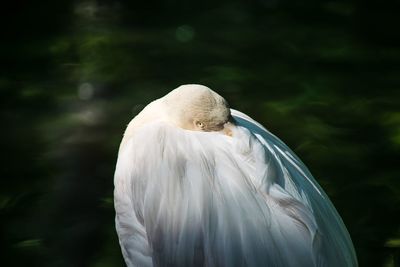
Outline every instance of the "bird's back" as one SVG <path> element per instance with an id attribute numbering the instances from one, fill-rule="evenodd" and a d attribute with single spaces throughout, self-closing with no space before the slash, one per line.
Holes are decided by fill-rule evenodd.
<path id="1" fill-rule="evenodd" d="M 317 218 L 315 210 L 310 204 L 305 192 L 297 189 L 295 183 L 290 184 L 283 181 L 285 172 L 290 172 L 262 140 L 244 125 L 236 127 L 232 137 L 213 132 L 198 132 L 183 130 L 162 122 L 155 122 L 144 126 L 126 141 L 123 149 L 119 156 L 115 177 L 115 201 L 117 229 L 122 249 L 128 266 L 356 266 L 335 247 L 330 248 L 328 242 L 332 241 L 334 246 L 336 241 L 327 239 L 320 224 L 324 222 Z"/>

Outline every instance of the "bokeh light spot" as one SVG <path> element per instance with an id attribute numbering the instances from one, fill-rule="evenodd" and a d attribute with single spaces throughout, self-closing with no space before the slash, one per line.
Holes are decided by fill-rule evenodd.
<path id="1" fill-rule="evenodd" d="M 187 25 L 183 25 L 176 28 L 175 35 L 176 39 L 181 42 L 187 42 L 191 41 L 194 37 L 195 35 L 195 31 L 191 26 Z"/>
<path id="2" fill-rule="evenodd" d="M 93 85 L 89 83 L 83 83 L 79 86 L 78 91 L 78 95 L 79 99 L 84 100 L 89 100 L 93 97 L 94 89 Z"/>

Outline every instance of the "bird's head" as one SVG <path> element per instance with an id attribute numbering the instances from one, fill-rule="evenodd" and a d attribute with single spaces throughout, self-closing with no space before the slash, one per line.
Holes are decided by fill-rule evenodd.
<path id="1" fill-rule="evenodd" d="M 232 119 L 227 101 L 221 96 L 207 87 L 202 85 L 190 84 L 188 85 L 183 85 L 173 90 L 163 98 L 167 113 L 166 115 L 169 121 L 181 128 L 189 130 L 202 131 L 223 131 L 226 135 L 231 135 L 230 126 Z"/>

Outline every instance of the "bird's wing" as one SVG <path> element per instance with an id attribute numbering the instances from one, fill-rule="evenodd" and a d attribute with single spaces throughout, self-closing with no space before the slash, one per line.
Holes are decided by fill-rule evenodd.
<path id="1" fill-rule="evenodd" d="M 317 230 L 319 234 L 316 244 L 318 253 L 324 256 L 326 265 L 331 266 L 357 266 L 357 261 L 355 252 L 349 235 L 341 218 L 325 193 L 315 180 L 307 168 L 295 154 L 292 150 L 285 145 L 280 139 L 267 130 L 260 124 L 243 113 L 232 109 L 231 112 L 238 126 L 241 126 L 247 129 L 262 143 L 270 166 L 274 167 L 268 178 L 271 183 L 267 183 L 267 186 L 275 183 L 281 186 L 283 190 L 310 209 L 317 225 Z"/>
<path id="2" fill-rule="evenodd" d="M 149 244 L 145 227 L 143 223 L 143 215 L 136 212 L 140 208 L 137 208 L 137 203 L 134 203 L 133 195 L 137 195 L 136 199 L 140 197 L 140 194 L 135 191 L 139 191 L 133 187 L 133 181 L 136 175 L 135 170 L 137 162 L 137 154 L 132 146 L 132 140 L 128 140 L 125 144 L 121 146 L 116 167 L 114 178 L 114 204 L 116 212 L 116 227 L 123 256 L 128 267 L 152 267 L 153 265 L 151 249 Z"/>
<path id="3" fill-rule="evenodd" d="M 305 266 L 352 266 L 344 261 L 336 260 L 331 264 L 325 264 L 330 257 L 329 252 L 347 248 L 344 243 L 337 249 L 338 242 L 349 242 L 344 229 L 337 214 L 316 183 L 306 184 L 298 174 L 295 167 L 290 167 L 280 150 L 284 151 L 282 142 L 275 144 L 260 129 L 253 129 L 255 124 L 238 113 L 232 112 L 239 124 L 231 137 L 215 132 L 201 132 L 184 130 L 161 122 L 150 123 L 143 126 L 121 144 L 115 175 L 115 189 L 114 193 L 117 230 L 124 257 L 128 266 Z M 324 201 L 314 206 L 313 201 Z M 290 177 L 292 185 L 288 187 Z M 331 232 L 331 225 L 336 228 Z M 333 250 L 326 247 L 333 245 Z M 279 184 L 275 179 L 282 180 Z"/>

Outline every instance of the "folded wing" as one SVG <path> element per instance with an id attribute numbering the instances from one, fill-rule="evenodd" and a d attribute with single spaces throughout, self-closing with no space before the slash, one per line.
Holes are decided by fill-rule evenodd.
<path id="1" fill-rule="evenodd" d="M 273 177 L 275 183 L 279 184 L 282 188 L 297 200 L 302 203 L 310 209 L 317 225 L 319 233 L 318 239 L 315 245 L 318 246 L 318 253 L 324 257 L 325 265 L 330 266 L 358 266 L 355 252 L 349 235 L 340 216 L 327 196 L 315 180 L 307 168 L 295 154 L 292 150 L 285 145 L 281 140 L 267 130 L 260 124 L 244 114 L 236 110 L 231 110 L 237 124 L 249 130 L 263 145 L 267 154 L 271 157 L 270 161 L 277 165 L 276 172 Z"/>
<path id="2" fill-rule="evenodd" d="M 124 257 L 128 266 L 357 266 L 350 239 L 340 218 L 326 196 L 302 163 L 282 142 L 244 114 L 231 111 L 238 124 L 231 137 L 215 132 L 197 132 L 180 129 L 162 122 L 156 122 L 143 126 L 125 141 L 120 150 L 115 176 L 115 201 L 117 230 Z"/>

